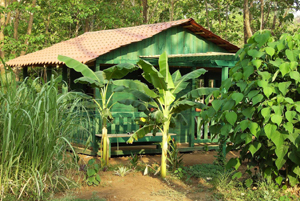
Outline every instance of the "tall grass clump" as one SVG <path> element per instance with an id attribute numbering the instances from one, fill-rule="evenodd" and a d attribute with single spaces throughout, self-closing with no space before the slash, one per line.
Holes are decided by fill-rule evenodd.
<path id="1" fill-rule="evenodd" d="M 82 97 L 79 93 L 71 92 L 60 93 L 61 80 L 53 78 L 51 81 L 38 87 L 40 80 L 37 78 L 31 82 L 25 81 L 19 84 L 16 82 L 12 72 L 8 72 L 1 75 L 0 84 L 0 200 L 4 199 L 11 196 L 24 200 L 26 198 L 34 200 L 44 199 L 46 194 L 55 192 L 69 188 L 71 184 L 74 184 L 68 176 L 68 172 L 72 165 L 77 165 L 76 157 L 66 153 L 67 149 L 73 149 L 69 141 L 73 130 L 78 125 L 80 120 L 76 116 L 83 107 L 83 102 Z"/>

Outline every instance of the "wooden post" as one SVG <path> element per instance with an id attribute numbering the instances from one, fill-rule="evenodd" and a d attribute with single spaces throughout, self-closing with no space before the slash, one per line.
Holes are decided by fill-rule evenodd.
<path id="1" fill-rule="evenodd" d="M 190 111 L 191 112 L 190 115 L 190 128 L 189 132 L 190 134 L 189 138 L 190 136 L 189 143 L 189 147 L 194 147 L 195 135 L 194 137 L 195 133 L 195 108 L 191 108 Z M 195 89 L 196 85 L 196 83 L 195 79 L 192 79 L 191 83 L 192 85 L 192 90 Z M 192 71 L 196 70 L 196 67 L 192 67 L 191 69 Z M 191 100 L 194 101 L 196 100 Z"/>
<path id="2" fill-rule="evenodd" d="M 47 81 L 48 83 L 51 79 L 52 73 L 52 67 L 51 66 L 47 66 L 46 68 L 47 76 Z"/>
<path id="3" fill-rule="evenodd" d="M 22 71 L 23 69 L 23 80 L 27 79 L 25 78 L 28 77 L 28 67 L 26 66 L 27 67 L 23 67 Z"/>
<path id="4" fill-rule="evenodd" d="M 101 120 L 101 116 L 97 114 L 97 109 L 94 114 L 95 114 L 94 117 L 93 121 L 92 121 L 95 125 L 94 135 L 92 137 L 93 145 L 93 154 L 97 155 L 96 154 L 98 153 L 99 147 L 96 140 L 96 134 L 99 134 L 100 128 Z M 98 100 L 101 98 L 100 94 L 100 90 L 97 88 L 95 88 L 94 91 L 94 97 L 97 101 Z M 98 62 L 96 60 L 94 70 L 95 72 L 100 70 L 100 64 L 96 63 Z"/>
<path id="5" fill-rule="evenodd" d="M 226 80 L 228 77 L 229 67 L 222 67 L 222 78 L 221 76 L 222 81 Z M 225 160 L 226 156 L 226 140 L 223 145 L 223 151 L 222 149 L 224 158 Z"/>

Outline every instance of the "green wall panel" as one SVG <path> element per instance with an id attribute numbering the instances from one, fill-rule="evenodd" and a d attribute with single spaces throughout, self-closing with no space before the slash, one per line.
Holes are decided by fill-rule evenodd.
<path id="1" fill-rule="evenodd" d="M 131 63 L 135 63 L 139 60 L 139 56 L 155 55 L 159 55 L 165 51 L 169 54 L 185 54 L 194 53 L 217 52 L 227 52 L 227 51 L 211 42 L 206 40 L 200 36 L 196 35 L 192 32 L 179 26 L 177 26 L 164 31 L 150 38 L 134 43 L 128 45 L 112 51 L 104 55 L 100 56 L 97 60 L 97 64 L 106 64 Z"/>

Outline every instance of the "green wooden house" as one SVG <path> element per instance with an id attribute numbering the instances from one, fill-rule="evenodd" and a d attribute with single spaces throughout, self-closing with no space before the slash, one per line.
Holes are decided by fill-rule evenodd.
<path id="1" fill-rule="evenodd" d="M 24 76 L 27 76 L 27 69 L 42 66 L 47 70 L 47 76 L 49 79 L 53 68 L 62 68 L 62 72 L 63 80 L 69 84 L 69 90 L 79 90 L 94 94 L 95 98 L 99 98 L 97 91 L 93 91 L 87 86 L 76 84 L 73 81 L 81 75 L 73 70 L 66 67 L 62 62 L 58 61 L 57 56 L 62 55 L 74 58 L 87 65 L 94 70 L 103 69 L 116 64 L 123 63 L 136 63 L 141 59 L 147 60 L 154 65 L 158 65 L 158 58 L 161 53 L 166 51 L 169 56 L 169 64 L 171 73 L 179 69 L 183 75 L 198 68 L 205 68 L 208 72 L 198 80 L 193 80 L 188 87 L 188 89 L 199 87 L 219 87 L 221 83 L 228 75 L 229 68 L 233 66 L 237 60 L 235 54 L 239 48 L 196 23 L 193 19 L 184 19 L 176 21 L 147 25 L 109 30 L 105 30 L 93 32 L 88 32 L 75 38 L 61 42 L 45 49 L 10 60 L 7 64 L 13 67 L 22 67 Z M 176 134 L 176 140 L 180 143 L 188 143 L 188 147 L 181 149 L 186 151 L 193 150 L 194 143 L 205 142 L 210 142 L 207 131 L 201 132 L 199 121 L 194 121 L 198 113 L 194 109 L 183 112 L 190 122 L 187 126 L 178 121 L 177 127 L 169 131 Z M 138 129 L 139 125 L 136 125 L 134 119 L 142 116 L 136 109 L 126 106 L 117 103 L 113 108 L 114 122 L 109 126 L 108 133 L 124 133 L 131 132 Z M 94 134 L 99 133 L 99 122 L 95 116 L 93 123 L 98 126 L 83 125 Z M 79 132 L 74 142 L 78 144 L 84 144 L 87 137 L 87 132 Z M 136 71 L 126 76 L 126 78 L 137 79 L 143 79 L 140 71 Z M 114 101 L 118 101 L 124 97 L 128 98 L 129 94 L 123 93 L 114 97 Z M 122 151 L 116 151 L 115 154 L 122 154 Z"/>

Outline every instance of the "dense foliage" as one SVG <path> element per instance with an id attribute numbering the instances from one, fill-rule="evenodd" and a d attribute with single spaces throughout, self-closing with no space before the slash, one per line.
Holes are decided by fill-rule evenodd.
<path id="1" fill-rule="evenodd" d="M 78 127 L 80 121 L 84 121 L 87 119 L 72 118 L 80 112 L 82 98 L 76 93 L 71 92 L 62 94 L 57 90 L 61 83 L 59 79 L 51 80 L 50 82 L 40 86 L 38 77 L 32 82 L 28 80 L 18 85 L 10 72 L 2 75 L 0 81 L 0 185 L 0 198 L 4 199 L 8 196 L 12 195 L 16 197 L 28 197 L 33 200 L 42 199 L 46 192 L 50 193 L 66 189 L 74 184 L 67 173 L 77 167 L 77 162 L 72 155 L 65 153 L 67 149 L 73 149 L 68 139 L 71 135 L 73 130 Z"/>
<path id="2" fill-rule="evenodd" d="M 248 168 L 258 166 L 264 178 L 275 179 L 279 185 L 284 178 L 288 179 L 289 184 L 295 185 L 299 182 L 300 174 L 300 149 L 299 145 L 300 139 L 299 133 L 300 125 L 299 121 L 300 113 L 300 60 L 299 56 L 300 52 L 300 30 L 293 35 L 288 34 L 284 34 L 276 41 L 269 31 L 257 32 L 239 52 L 240 61 L 230 71 L 230 77 L 222 83 L 220 90 L 214 93 L 214 97 L 219 97 L 212 102 L 212 107 L 201 114 L 205 118 L 215 119 L 217 123 L 210 127 L 210 132 L 217 134 L 220 130 L 220 135 L 230 140 L 233 143 L 227 147 L 227 151 L 238 149 L 241 150 L 239 158 L 231 159 L 226 166 L 238 168 L 244 160 L 249 161 Z"/>

